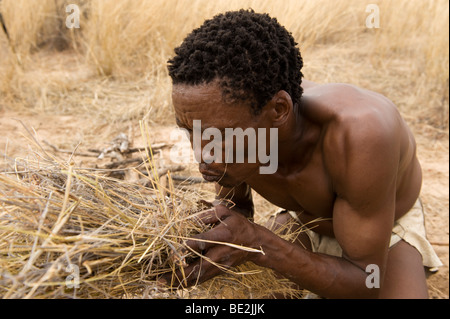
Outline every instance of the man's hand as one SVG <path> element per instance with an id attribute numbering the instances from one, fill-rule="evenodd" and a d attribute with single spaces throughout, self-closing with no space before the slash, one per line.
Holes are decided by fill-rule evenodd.
<path id="1" fill-rule="evenodd" d="M 212 229 L 204 233 L 195 236 L 186 242 L 188 249 L 202 255 L 182 270 L 177 270 L 175 276 L 167 275 L 162 278 L 169 286 L 177 286 L 180 284 L 186 287 L 201 283 L 223 273 L 223 268 L 227 269 L 241 264 L 254 258 L 257 253 L 246 251 L 241 249 L 228 246 L 220 243 L 228 243 L 245 247 L 259 249 L 258 240 L 258 230 L 261 226 L 255 224 L 238 212 L 232 210 L 222 205 L 218 205 L 200 216 L 201 222 L 211 225 L 215 225 Z"/>

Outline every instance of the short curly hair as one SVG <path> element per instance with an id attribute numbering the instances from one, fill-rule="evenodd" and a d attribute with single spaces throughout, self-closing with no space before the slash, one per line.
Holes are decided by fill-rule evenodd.
<path id="1" fill-rule="evenodd" d="M 198 28 L 193 30 L 175 50 L 175 56 L 168 61 L 168 68 L 173 84 L 184 84 L 193 85 L 206 84 L 218 80 L 223 93 L 224 101 L 232 102 L 237 101 L 249 102 L 256 115 L 267 104 L 278 91 L 285 90 L 291 97 L 293 103 L 298 103 L 303 92 L 301 85 L 303 75 L 301 71 L 303 64 L 299 49 L 291 33 L 278 23 L 277 18 L 272 18 L 267 14 L 256 13 L 250 9 L 246 10 L 232 11 L 217 15 L 206 21 Z"/>

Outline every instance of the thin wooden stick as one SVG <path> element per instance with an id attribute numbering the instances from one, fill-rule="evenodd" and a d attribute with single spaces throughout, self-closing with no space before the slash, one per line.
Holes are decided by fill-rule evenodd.
<path id="1" fill-rule="evenodd" d="M 41 141 L 53 149 L 53 151 L 61 153 L 72 154 L 77 156 L 88 157 L 98 157 L 98 153 L 96 154 L 91 154 L 87 153 L 77 152 L 74 151 L 61 149 L 45 140 Z"/>

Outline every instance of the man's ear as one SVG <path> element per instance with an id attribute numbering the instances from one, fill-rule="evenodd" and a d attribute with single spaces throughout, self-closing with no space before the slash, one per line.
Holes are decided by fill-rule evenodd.
<path id="1" fill-rule="evenodd" d="M 293 110 L 293 103 L 291 98 L 289 94 L 284 90 L 280 90 L 274 95 L 272 99 L 269 103 L 271 103 L 270 108 L 271 108 L 270 112 L 272 119 L 274 127 L 280 127 L 284 125 L 289 119 L 292 114 Z"/>

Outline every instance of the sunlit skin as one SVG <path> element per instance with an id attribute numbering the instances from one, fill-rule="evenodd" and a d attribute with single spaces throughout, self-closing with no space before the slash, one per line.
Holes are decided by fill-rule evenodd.
<path id="1" fill-rule="evenodd" d="M 180 127 L 192 129 L 193 120 L 201 120 L 203 130 L 208 127 L 227 128 L 278 128 L 278 170 L 275 174 L 263 175 L 258 172 L 259 163 L 249 164 L 199 163 L 199 169 L 206 179 L 216 182 L 217 199 L 215 208 L 205 213 L 202 218 L 203 222 L 216 225 L 213 229 L 196 237 L 202 239 L 232 243 L 263 250 L 264 254 L 244 251 L 222 245 L 190 240 L 187 245 L 215 262 L 231 267 L 247 261 L 272 269 L 302 287 L 326 298 L 427 298 L 426 280 L 421 257 L 417 250 L 403 241 L 389 249 L 389 244 L 393 223 L 411 208 L 419 196 L 422 178 L 420 165 L 417 159 L 413 135 L 401 117 L 394 104 L 382 95 L 347 84 L 330 84 L 320 85 L 303 80 L 304 93 L 299 105 L 293 103 L 287 91 L 278 91 L 264 107 L 259 115 L 255 115 L 245 102 L 225 103 L 218 82 L 194 86 L 174 84 L 172 97 L 177 122 Z M 285 241 L 268 229 L 252 222 L 253 210 L 251 189 L 279 207 L 297 212 L 303 224 L 320 217 L 327 220 L 312 225 L 317 233 L 335 237 L 343 249 L 343 258 L 310 252 L 311 247 L 306 235 L 301 235 L 299 241 L 294 243 Z M 223 272 L 206 260 L 199 259 L 183 269 L 188 278 L 182 284 L 188 286 L 201 283 Z M 380 267 L 381 289 L 368 289 L 365 284 L 367 276 L 365 269 L 371 263 Z M 223 199 L 231 199 L 236 206 L 227 207 Z M 284 213 L 276 222 L 283 223 L 288 217 Z"/>

